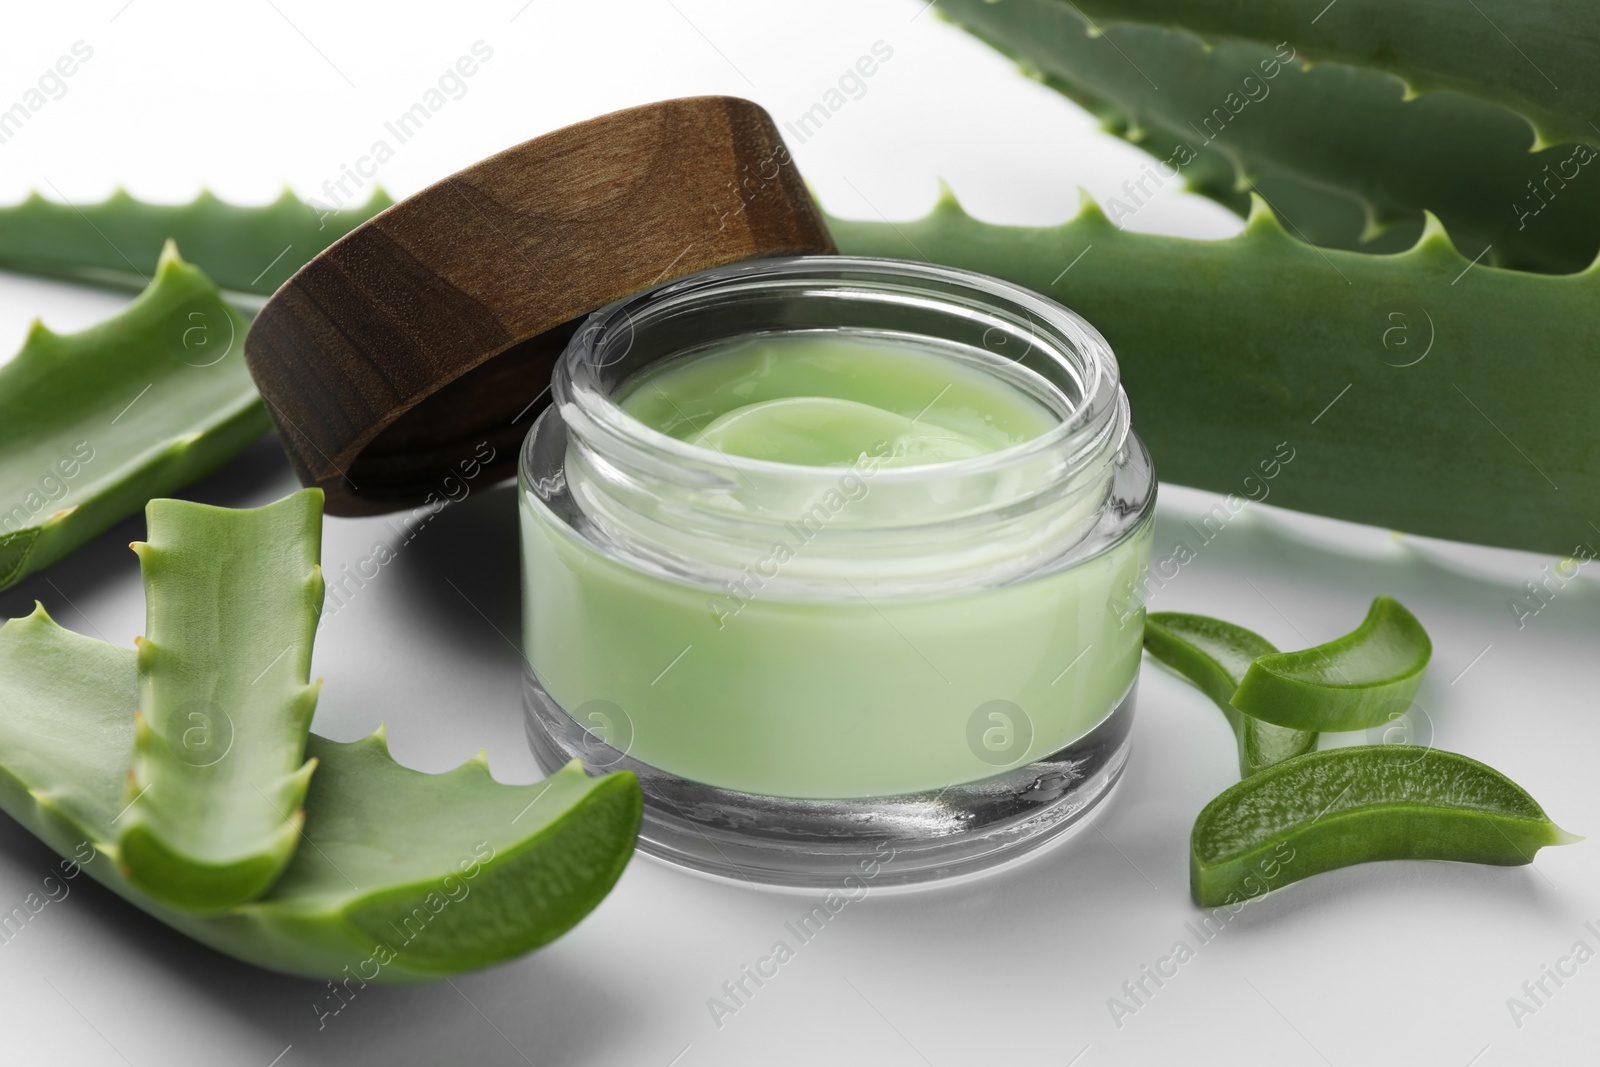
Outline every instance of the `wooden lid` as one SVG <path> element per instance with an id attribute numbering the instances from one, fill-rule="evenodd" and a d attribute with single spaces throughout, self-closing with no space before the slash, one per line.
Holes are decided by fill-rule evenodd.
<path id="1" fill-rule="evenodd" d="M 373 514 L 442 501 L 468 475 L 486 483 L 513 472 L 519 443 L 547 398 L 551 366 L 584 316 L 611 301 L 686 274 L 756 256 L 834 252 L 832 241 L 770 117 L 756 104 L 738 98 L 697 96 L 628 109 L 563 128 L 492 156 L 383 211 L 309 262 L 268 301 L 248 333 L 245 358 L 303 484 L 322 487 L 331 515 Z"/>

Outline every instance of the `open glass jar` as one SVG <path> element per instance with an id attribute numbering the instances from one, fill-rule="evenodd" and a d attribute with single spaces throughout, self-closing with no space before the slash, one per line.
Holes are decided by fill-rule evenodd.
<path id="1" fill-rule="evenodd" d="M 548 770 L 576 756 L 593 770 L 634 770 L 645 792 L 641 848 L 691 868 L 755 881 L 828 886 L 851 874 L 888 886 L 987 868 L 1053 838 L 1107 793 L 1125 764 L 1143 630 L 1142 573 L 1147 563 L 1155 484 L 1148 456 L 1132 429 L 1116 362 L 1106 342 L 1077 315 L 1037 294 L 981 275 L 924 264 L 823 256 L 755 260 L 704 271 L 607 306 L 580 327 L 554 370 L 553 402 L 532 429 L 520 459 L 527 725 L 535 754 Z M 934 432 L 936 458 L 924 462 L 925 428 L 894 436 L 929 414 L 884 416 L 885 436 L 830 462 L 795 462 L 707 445 L 720 437 L 684 393 L 659 388 L 668 374 L 742 346 L 765 374 L 778 356 L 748 346 L 856 343 L 862 360 L 846 384 L 880 396 L 904 385 L 907 411 L 943 402 L 933 391 L 944 369 L 981 434 L 1012 417 L 1043 417 L 1037 430 L 993 448 L 964 451 Z M 653 388 L 677 414 L 645 419 L 642 391 Z"/>

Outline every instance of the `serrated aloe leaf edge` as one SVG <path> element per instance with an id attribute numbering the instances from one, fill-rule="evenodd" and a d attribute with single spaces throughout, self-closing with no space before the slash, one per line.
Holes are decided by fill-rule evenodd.
<path id="1" fill-rule="evenodd" d="M 1489 267 L 1464 257 L 1432 217 L 1414 246 L 1399 254 L 1377 255 L 1311 247 L 1289 236 L 1266 203 L 1258 200 L 1242 234 L 1223 241 L 1200 241 L 1123 232 L 1089 201 L 1071 221 L 1055 227 L 998 226 L 970 218 L 946 194 L 928 217 L 894 224 L 830 218 L 829 226 L 844 253 L 929 260 L 1007 278 L 1060 300 L 1089 319 L 1113 343 L 1143 436 L 1165 481 L 1231 493 L 1278 441 L 1316 443 L 1299 451 L 1294 479 L 1281 479 L 1273 501 L 1286 507 L 1433 536 L 1567 555 L 1588 533 L 1584 501 L 1600 494 L 1600 440 L 1572 429 L 1600 422 L 1600 397 L 1587 390 L 1545 388 L 1585 373 L 1589 338 L 1600 325 L 1600 280 L 1593 265 L 1576 274 L 1549 276 Z M 230 208 L 215 224 L 250 240 L 249 209 Z M 1227 358 L 1197 359 L 1201 352 L 1226 353 Z"/>
<path id="2" fill-rule="evenodd" d="M 947 195 L 922 219 L 891 223 L 828 218 L 836 243 L 845 254 L 926 260 L 998 276 L 1054 297 L 1092 322 L 1116 352 L 1138 431 L 1164 481 L 1240 496 L 1255 469 L 1281 446 L 1293 450 L 1292 475 L 1274 483 L 1274 505 L 1431 536 L 1566 555 L 1591 535 L 1589 501 L 1600 496 L 1600 440 L 1584 428 L 1600 423 L 1600 391 L 1551 385 L 1588 380 L 1592 337 L 1600 327 L 1600 272 L 1593 266 L 1573 275 L 1543 275 L 1475 265 L 1458 251 L 1435 218 L 1405 253 L 1378 255 L 1317 248 L 1292 238 L 1259 198 L 1242 233 L 1226 240 L 1204 241 L 1124 232 L 1090 201 L 1059 227 L 1005 227 L 972 219 Z"/>
<path id="3" fill-rule="evenodd" d="M 1531 155 L 1528 122 L 1511 112 L 1455 93 L 1433 93 L 1407 100 L 1403 82 L 1393 75 L 1338 63 L 1302 68 L 1295 37 L 1263 43 L 1204 43 L 1187 33 L 1134 24 L 1104 25 L 1096 35 L 1085 15 L 1060 0 L 947 0 L 938 11 L 1055 85 L 1065 83 L 1095 96 L 1101 116 L 1122 116 L 1122 133 L 1185 170 L 1190 155 L 1203 149 L 1228 161 L 1235 189 L 1256 187 L 1275 208 L 1291 233 L 1316 243 L 1353 249 L 1398 221 L 1414 240 L 1423 208 L 1435 212 L 1471 256 L 1518 269 L 1565 273 L 1586 268 L 1600 249 L 1600 199 L 1568 188 L 1597 153 L 1583 144 Z M 1104 205 L 1114 221 L 1154 192 L 1147 179 L 1141 188 L 1129 186 Z M 1200 190 L 1237 209 L 1240 197 L 1219 197 L 1213 177 Z M 1354 199 L 1358 211 L 1342 211 L 1333 193 Z M 1330 235 L 1328 224 L 1337 212 L 1343 227 Z M 1318 186 L 1328 191 L 1315 201 L 1307 199 Z"/>
<path id="4" fill-rule="evenodd" d="M 20 203 L 0 208 L 0 267 L 122 288 L 141 288 L 167 242 L 172 241 L 222 290 L 267 297 L 318 252 L 393 202 L 380 187 L 365 204 L 333 211 L 300 200 L 287 190 L 272 204 L 243 208 L 220 200 L 206 191 L 189 203 L 166 205 L 139 201 L 120 189 L 98 203 L 67 204 L 47 200 L 35 193 Z"/>
<path id="5" fill-rule="evenodd" d="M 1404 80 L 1409 96 L 1449 89 L 1517 112 L 1531 127 L 1530 147 L 1577 140 L 1600 146 L 1600 133 L 1591 122 L 1600 112 L 1600 90 L 1587 75 L 1592 65 L 1592 43 L 1600 34 L 1600 12 L 1583 0 L 1478 0 L 1458 18 L 1438 19 L 1435 9 L 1420 4 L 1375 0 L 1345 0 L 1323 14 L 1319 2 L 1301 4 L 1270 0 L 1077 0 L 1076 7 L 1103 27 L 1133 23 L 1185 30 L 1209 42 L 1240 40 L 1270 44 L 1290 39 L 1313 60 L 1342 63 L 1390 73 Z"/>
<path id="6" fill-rule="evenodd" d="M 78 859 L 93 878 L 164 923 L 221 952 L 264 967 L 308 977 L 355 977 L 365 982 L 406 982 L 442 977 L 508 960 L 550 941 L 576 924 L 608 893 L 631 857 L 642 804 L 636 780 L 626 772 L 591 779 L 575 762 L 540 783 L 513 787 L 495 782 L 481 757 L 440 775 L 401 768 L 389 755 L 381 732 L 347 745 L 311 735 L 306 752 L 319 763 L 306 795 L 302 845 L 273 889 L 255 901 L 207 915 L 166 907 L 133 888 L 117 868 L 116 833 L 133 736 L 137 680 L 135 653 L 61 629 L 41 609 L 0 626 L 0 807 L 65 857 Z"/>
<path id="7" fill-rule="evenodd" d="M 210 473 L 272 428 L 244 363 L 242 347 L 247 324 L 200 271 L 182 261 L 169 243 L 157 263 L 149 287 L 120 314 L 87 330 L 62 336 L 35 322 L 19 354 L 0 367 L 0 589 L 55 562 L 146 504 Z"/>
<path id="8" fill-rule="evenodd" d="M 303 755 L 319 687 L 308 682 L 311 654 L 324 588 L 319 564 L 322 523 L 322 492 L 307 488 L 264 507 L 237 510 L 171 499 L 152 500 L 147 508 L 148 540 L 136 544 L 146 595 L 147 632 L 137 640 L 138 708 L 123 812 L 118 821 L 118 861 L 131 884 L 158 901 L 190 910 L 217 910 L 255 899 L 277 879 L 300 843 L 304 798 L 315 764 Z"/>

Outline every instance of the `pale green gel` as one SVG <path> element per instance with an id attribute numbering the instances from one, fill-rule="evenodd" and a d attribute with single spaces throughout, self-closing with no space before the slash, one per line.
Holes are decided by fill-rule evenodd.
<path id="1" fill-rule="evenodd" d="M 621 407 L 655 430 L 726 453 L 809 466 L 848 466 L 883 441 L 890 445 L 884 466 L 903 466 L 957 460 L 996 451 L 1043 434 L 1059 421 L 1049 409 L 993 375 L 952 359 L 883 339 L 790 333 L 741 341 L 645 373 L 621 398 Z"/>
<path id="2" fill-rule="evenodd" d="M 523 493 L 527 655 L 549 695 L 571 713 L 593 700 L 612 701 L 629 717 L 632 756 L 660 769 L 715 786 L 761 794 L 817 798 L 864 797 L 933 790 L 1003 771 L 969 747 L 969 723 L 980 706 L 998 699 L 1019 705 L 1032 725 L 1033 743 L 1007 766 L 1047 755 L 1088 732 L 1112 710 L 1137 676 L 1142 638 L 1142 612 L 1119 617 L 1115 605 L 1149 555 L 1149 524 L 1100 555 L 1053 574 L 994 588 L 912 599 L 787 600 L 767 592 L 738 605 L 713 590 L 656 576 L 604 556 L 553 515 L 531 493 Z M 848 465 L 886 439 L 895 445 L 884 466 L 934 462 L 994 451 L 1046 431 L 1057 417 L 1009 384 L 937 354 L 853 340 L 792 336 L 734 345 L 645 375 L 623 398 L 622 407 L 661 431 L 735 454 L 810 465 Z"/>

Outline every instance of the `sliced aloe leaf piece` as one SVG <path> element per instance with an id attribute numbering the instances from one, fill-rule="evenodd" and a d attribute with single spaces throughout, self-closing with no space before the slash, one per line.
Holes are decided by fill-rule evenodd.
<path id="1" fill-rule="evenodd" d="M 1327 871 L 1360 863 L 1394 859 L 1437 859 L 1510 866 L 1529 863 L 1539 848 L 1580 840 L 1557 827 L 1528 793 L 1494 769 L 1459 754 L 1430 749 L 1421 755 L 1397 745 L 1343 747 L 1294 757 L 1242 780 L 1211 801 L 1197 817 L 1191 837 L 1191 892 L 1196 903 L 1206 907 L 1235 904 L 1266 891 Z"/>
<path id="2" fill-rule="evenodd" d="M 1152 613 L 1146 617 L 1145 647 L 1156 659 L 1189 679 L 1222 709 L 1236 735 L 1241 775 L 1246 777 L 1278 762 L 1316 749 L 1317 732 L 1285 728 L 1242 713 L 1229 701 L 1255 658 L 1276 653 L 1277 649 L 1255 632 L 1211 617 L 1180 613 Z"/>
<path id="3" fill-rule="evenodd" d="M 83 332 L 61 336 L 35 322 L 19 355 L 0 367 L 0 589 L 56 561 L 146 504 L 210 473 L 271 428 L 244 362 L 242 350 L 247 324 L 200 271 L 180 260 L 168 244 L 148 289 L 120 314 Z"/>
<path id="4" fill-rule="evenodd" d="M 204 915 L 165 906 L 131 886 L 116 864 L 116 844 L 137 693 L 136 653 L 62 630 L 41 609 L 0 627 L 0 807 L 63 856 L 81 858 L 85 846 L 96 850 L 84 869 L 97 881 L 173 928 L 239 960 L 298 975 L 391 983 L 436 978 L 508 960 L 554 939 L 577 923 L 608 893 L 630 858 L 642 806 L 637 781 L 627 772 L 592 779 L 575 763 L 532 786 L 508 786 L 493 781 L 481 756 L 445 774 L 425 774 L 398 766 L 389 755 L 381 732 L 347 745 L 311 735 L 306 752 L 319 763 L 306 795 L 303 843 L 274 887 L 257 901 Z"/>
<path id="5" fill-rule="evenodd" d="M 393 202 L 381 189 L 375 189 L 365 205 L 329 210 L 299 200 L 287 190 L 272 204 L 246 208 L 226 203 L 205 191 L 187 204 L 163 205 L 138 201 L 120 189 L 100 203 L 66 204 L 46 200 L 35 193 L 19 204 L 0 209 L 0 267 L 125 288 L 141 288 L 146 275 L 156 268 L 164 246 L 170 239 L 223 290 L 268 296 L 314 255 Z"/>
<path id="6" fill-rule="evenodd" d="M 1164 481 L 1238 495 L 1278 450 L 1293 456 L 1291 474 L 1270 483 L 1272 504 L 1419 534 L 1566 555 L 1591 537 L 1592 501 L 1600 498 L 1600 439 L 1587 429 L 1600 422 L 1600 390 L 1548 388 L 1592 363 L 1593 336 L 1600 330 L 1600 269 L 1560 277 L 1474 265 L 1457 251 L 1435 218 L 1403 254 L 1376 255 L 1313 247 L 1288 235 L 1260 199 L 1240 235 L 1224 240 L 1194 240 L 1121 231 L 1091 202 L 1059 227 L 1012 227 L 973 220 L 947 195 L 924 218 L 891 223 L 827 218 L 829 229 L 844 254 L 926 260 L 1002 277 L 1060 300 L 1094 324 L 1115 350 L 1139 431 Z"/>
<path id="7" fill-rule="evenodd" d="M 1389 722 L 1407 707 L 1421 682 L 1432 651 L 1431 641 L 1421 624 L 1401 603 L 1385 595 L 1375 598 L 1366 617 L 1356 629 L 1332 641 L 1304 650 L 1261 655 L 1252 662 L 1230 700 L 1234 707 L 1245 714 L 1280 726 L 1303 730 L 1342 731 L 1363 729 Z"/>
<path id="8" fill-rule="evenodd" d="M 303 758 L 319 685 L 308 684 L 312 645 L 323 596 L 320 558 L 322 491 L 308 488 L 259 509 L 230 509 L 170 499 L 151 500 L 147 510 L 148 541 L 133 544 L 140 560 L 147 605 L 146 635 L 136 640 L 139 698 L 131 764 L 118 840 L 118 859 L 131 885 L 172 907 L 214 911 L 256 898 L 278 878 L 296 850 L 304 820 L 302 806 L 315 763 Z"/>

